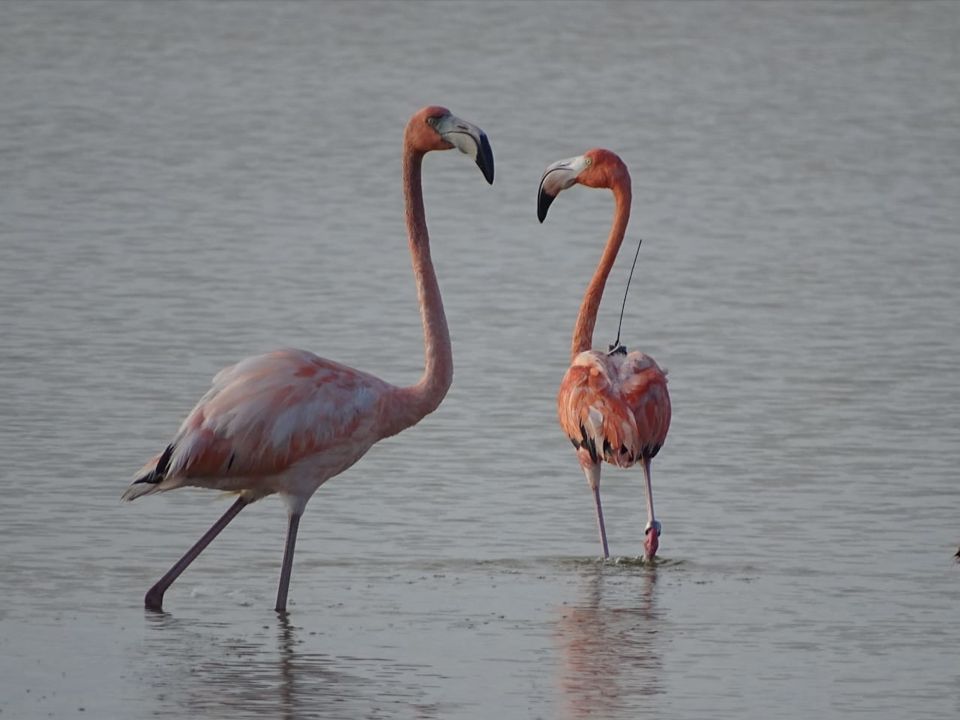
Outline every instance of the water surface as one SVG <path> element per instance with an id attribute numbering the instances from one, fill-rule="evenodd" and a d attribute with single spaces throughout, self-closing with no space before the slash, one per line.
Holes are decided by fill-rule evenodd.
<path id="1" fill-rule="evenodd" d="M 960 304 L 960 9 L 953 3 L 9 3 L 0 6 L 0 488 L 0 716 L 4 717 L 565 718 L 956 717 L 960 707 L 957 622 L 960 572 L 950 559 L 960 538 L 956 473 L 960 440 L 957 309 Z M 142 593 L 226 507 L 214 493 L 184 491 L 127 505 L 117 501 L 131 473 L 164 444 L 220 367 L 252 353 L 292 345 L 410 384 L 422 369 L 422 340 L 403 227 L 399 177 L 400 130 L 412 110 L 439 102 L 488 131 L 498 166 L 492 189 L 464 157 L 437 154 L 424 163 L 425 196 L 433 248 L 454 343 L 456 381 L 442 407 L 417 427 L 382 443 L 313 498 L 301 527 L 288 619 L 271 612 L 286 526 L 283 505 L 272 498 L 246 510 L 167 594 L 165 614 L 144 613 Z M 664 559 L 654 568 L 638 563 L 645 515 L 639 472 L 606 472 L 602 483 L 611 549 L 621 562 L 599 563 L 591 497 L 553 412 L 573 319 L 610 223 L 610 194 L 576 188 L 560 197 L 543 227 L 535 219 L 536 184 L 546 164 L 598 145 L 617 150 L 632 169 L 635 199 L 628 243 L 645 238 L 622 337 L 669 368 L 675 421 L 653 471 Z M 598 321 L 596 345 L 612 342 L 628 265 L 620 259 Z"/>

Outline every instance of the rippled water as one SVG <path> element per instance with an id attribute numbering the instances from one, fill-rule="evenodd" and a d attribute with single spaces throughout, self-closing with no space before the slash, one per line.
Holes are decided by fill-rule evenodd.
<path id="1" fill-rule="evenodd" d="M 7 3 L 0 6 L 0 684 L 0 717 L 567 718 L 956 717 L 960 709 L 959 570 L 950 559 L 960 538 L 956 469 L 960 444 L 960 282 L 960 8 L 954 3 L 479 3 Z M 143 612 L 142 593 L 226 507 L 216 494 L 188 490 L 123 506 L 117 500 L 131 473 L 161 447 L 219 368 L 249 354 L 286 345 L 304 347 L 404 384 L 420 375 L 422 341 L 403 228 L 399 178 L 399 135 L 409 113 L 426 103 L 443 103 L 489 132 L 498 176 L 492 189 L 461 156 L 433 155 L 425 163 L 425 192 L 433 247 L 454 341 L 456 378 L 445 404 L 416 428 L 384 442 L 314 497 L 302 524 L 288 620 L 271 612 L 285 529 L 284 507 L 273 498 L 246 510 L 168 593 L 164 615 Z M 535 219 L 536 184 L 546 163 L 601 145 L 620 152 L 634 175 L 634 210 L 627 244 L 645 238 L 623 335 L 669 368 L 675 421 L 653 471 L 664 558 L 654 569 L 637 562 L 645 517 L 639 472 L 605 472 L 603 488 L 613 563 L 600 563 L 590 494 L 553 413 L 573 318 L 610 222 L 610 194 L 577 189 L 559 199 L 543 227 Z M 597 346 L 613 340 L 627 262 L 620 260 L 598 322 Z"/>

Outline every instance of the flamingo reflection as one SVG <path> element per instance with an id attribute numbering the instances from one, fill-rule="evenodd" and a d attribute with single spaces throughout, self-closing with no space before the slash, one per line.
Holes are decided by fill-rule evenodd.
<path id="1" fill-rule="evenodd" d="M 138 686 L 154 690 L 155 715 L 166 717 L 234 718 L 257 716 L 280 720 L 320 717 L 336 720 L 372 716 L 387 702 L 411 711 L 410 717 L 429 719 L 438 717 L 435 707 L 425 701 L 416 668 L 392 659 L 334 655 L 310 650 L 317 643 L 305 629 L 291 623 L 286 615 L 276 615 L 274 628 L 266 625 L 238 636 L 232 623 L 187 620 L 149 612 L 151 630 L 142 646 L 137 648 L 140 670 L 134 670 Z"/>
<path id="2" fill-rule="evenodd" d="M 664 615 L 656 606 L 656 568 L 644 568 L 642 579 L 633 573 L 618 572 L 604 564 L 593 566 L 584 577 L 580 598 L 576 605 L 565 607 L 556 623 L 555 636 L 561 651 L 559 683 L 563 698 L 564 718 L 596 718 L 657 716 L 657 712 L 650 699 L 662 692 L 662 644 L 658 636 Z"/>

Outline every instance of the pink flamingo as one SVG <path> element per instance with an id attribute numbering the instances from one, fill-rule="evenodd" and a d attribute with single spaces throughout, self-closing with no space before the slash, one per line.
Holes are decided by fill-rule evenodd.
<path id="1" fill-rule="evenodd" d="M 561 383 L 557 401 L 560 425 L 572 442 L 594 498 L 604 558 L 609 557 L 599 489 L 602 461 L 621 467 L 629 467 L 640 461 L 643 468 L 648 519 L 645 530 L 644 557 L 651 561 L 658 551 L 661 526 L 654 516 L 650 464 L 664 443 L 670 423 L 671 411 L 666 374 L 651 357 L 639 352 L 628 352 L 618 341 L 609 353 L 592 350 L 592 338 L 598 309 L 606 281 L 623 241 L 630 214 L 631 182 L 627 167 L 615 153 L 602 149 L 593 149 L 578 157 L 556 162 L 547 167 L 541 179 L 538 196 L 538 218 L 542 223 L 551 204 L 559 192 L 577 183 L 590 187 L 612 189 L 615 202 L 613 225 L 600 261 L 585 293 L 573 331 L 570 366 Z"/>
<path id="2" fill-rule="evenodd" d="M 378 441 L 414 425 L 438 407 L 451 385 L 453 369 L 451 344 L 439 287 L 431 260 L 421 184 L 421 163 L 426 152 L 455 148 L 473 157 L 489 184 L 493 182 L 494 162 L 488 139 L 481 129 L 460 119 L 443 107 L 429 106 L 412 115 L 404 131 L 402 172 L 407 231 L 425 339 L 425 369 L 418 384 L 399 388 L 376 377 L 301 350 L 285 349 L 246 359 L 217 373 L 209 390 L 189 414 L 166 449 L 146 465 L 123 495 L 124 501 L 189 485 L 237 493 L 238 499 L 179 561 L 145 594 L 145 607 L 160 610 L 164 592 L 241 510 L 254 501 L 275 493 L 282 495 L 288 507 L 289 522 L 275 611 L 285 612 L 298 525 L 308 500 L 325 481 L 349 468 Z"/>

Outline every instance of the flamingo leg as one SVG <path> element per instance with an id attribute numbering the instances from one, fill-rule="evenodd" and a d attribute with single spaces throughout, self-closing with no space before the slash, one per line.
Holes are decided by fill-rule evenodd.
<path id="1" fill-rule="evenodd" d="M 597 464 L 591 464 L 584 468 L 588 483 L 593 493 L 594 498 L 600 538 L 602 546 L 603 554 L 604 559 L 609 559 L 609 554 L 599 489 L 600 473 L 600 466 Z"/>
<path id="2" fill-rule="evenodd" d="M 649 458 L 643 458 L 642 463 L 643 471 L 644 475 L 645 491 L 648 519 L 647 527 L 657 528 L 659 524 L 655 519 L 652 493 L 651 474 L 651 462 Z"/>
<path id="3" fill-rule="evenodd" d="M 646 457 L 642 459 L 642 465 L 644 477 L 644 485 L 647 509 L 648 519 L 645 529 L 645 556 L 647 560 L 652 560 L 656 553 L 659 544 L 658 540 L 661 528 L 660 524 L 655 517 L 652 493 L 651 474 L 651 459 Z"/>
<path id="4" fill-rule="evenodd" d="M 291 513 L 289 517 L 288 531 L 287 535 L 275 610 L 277 613 L 286 613 L 286 607 L 289 583 L 291 575 L 296 539 L 301 513 Z"/>
<path id="5" fill-rule="evenodd" d="M 608 559 L 609 557 L 608 545 L 606 535 L 602 509 L 599 490 L 599 487 L 595 487 L 593 492 L 594 496 L 599 530 L 600 538 L 603 550 L 604 559 Z"/>
<path id="6" fill-rule="evenodd" d="M 187 552 L 181 559 L 177 561 L 163 577 L 148 590 L 145 597 L 145 606 L 148 610 L 161 611 L 164 593 L 170 586 L 189 566 L 209 544 L 250 501 L 241 496 Z"/>

